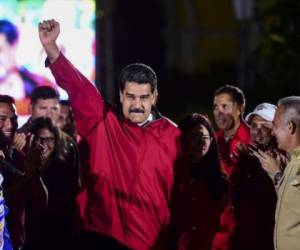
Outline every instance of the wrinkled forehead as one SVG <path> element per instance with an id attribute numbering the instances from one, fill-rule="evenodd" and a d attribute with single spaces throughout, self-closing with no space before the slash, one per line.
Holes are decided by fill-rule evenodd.
<path id="1" fill-rule="evenodd" d="M 59 106 L 59 100 L 55 98 L 51 98 L 45 99 L 40 98 L 32 105 L 35 106 Z"/>
<path id="2" fill-rule="evenodd" d="M 275 114 L 274 118 L 273 123 L 277 122 L 278 123 L 280 121 L 285 121 L 286 119 L 286 111 L 284 107 L 283 106 L 279 106 L 275 113 Z"/>
<path id="3" fill-rule="evenodd" d="M 124 93 L 137 94 L 135 95 L 142 94 L 151 94 L 152 92 L 150 83 L 142 83 L 130 82 L 126 81 L 125 84 L 123 92 Z"/>
<path id="4" fill-rule="evenodd" d="M 236 103 L 233 99 L 231 95 L 227 93 L 223 93 L 216 95 L 214 98 L 214 104 L 219 104 L 228 103 L 226 104 L 232 103 L 230 104 Z"/>
<path id="5" fill-rule="evenodd" d="M 260 116 L 256 114 L 254 115 L 253 115 L 250 121 L 250 124 L 254 123 L 258 124 L 269 123 L 271 122 L 267 120 Z"/>
<path id="6" fill-rule="evenodd" d="M 258 129 L 264 129 L 266 131 L 272 131 L 273 125 L 273 123 L 268 121 L 262 121 L 258 122 L 254 122 L 250 124 L 250 131 L 256 131 Z"/>

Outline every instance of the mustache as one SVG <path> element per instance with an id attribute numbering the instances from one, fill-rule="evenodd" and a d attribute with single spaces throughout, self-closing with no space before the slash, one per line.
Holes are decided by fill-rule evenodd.
<path id="1" fill-rule="evenodd" d="M 133 108 L 128 111 L 131 113 L 144 113 L 144 110 L 142 109 L 137 108 Z"/>

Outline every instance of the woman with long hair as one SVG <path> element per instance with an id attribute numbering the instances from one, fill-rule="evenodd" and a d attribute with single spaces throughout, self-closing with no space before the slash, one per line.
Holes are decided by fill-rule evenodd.
<path id="1" fill-rule="evenodd" d="M 211 123 L 207 117 L 197 113 L 186 115 L 179 123 L 179 127 L 182 132 L 182 142 L 189 168 L 189 172 L 187 182 L 183 186 L 180 198 L 175 210 L 174 219 L 176 240 L 177 244 L 176 248 L 181 250 L 185 249 L 192 250 L 207 250 L 211 249 L 213 239 L 218 229 L 220 216 L 224 208 L 226 200 L 227 189 L 226 180 L 221 170 L 214 130 Z"/>
<path id="2" fill-rule="evenodd" d="M 46 205 L 37 208 L 35 204 L 37 204 L 36 197 L 33 190 L 28 190 L 28 194 L 26 202 L 26 239 L 24 249 L 28 249 L 32 250 L 39 249 L 65 249 L 72 248 L 76 238 L 74 229 L 75 203 L 76 197 L 79 191 L 80 186 L 79 171 L 79 161 L 77 158 L 77 149 L 74 140 L 58 129 L 52 122 L 50 118 L 46 117 L 41 117 L 34 120 L 31 128 L 32 140 L 29 150 L 38 149 L 41 158 L 41 162 L 40 166 L 32 166 L 38 169 L 38 175 L 43 181 L 48 193 L 48 201 Z M 55 241 L 52 240 L 55 236 Z"/>

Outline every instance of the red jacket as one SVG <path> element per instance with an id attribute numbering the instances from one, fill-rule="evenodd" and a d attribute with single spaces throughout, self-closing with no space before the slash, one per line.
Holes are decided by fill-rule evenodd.
<path id="1" fill-rule="evenodd" d="M 176 228 L 176 237 L 178 240 L 177 250 L 210 250 L 212 246 L 212 242 L 219 227 L 219 221 L 223 208 L 223 204 L 214 199 L 208 190 L 204 182 L 200 177 L 196 179 L 191 179 L 190 183 L 186 186 L 179 204 L 175 208 L 177 213 L 174 221 Z"/>
<path id="2" fill-rule="evenodd" d="M 70 99 L 78 131 L 83 140 L 81 145 L 86 145 L 83 157 L 87 164 L 86 189 L 79 198 L 83 225 L 84 229 L 113 237 L 129 248 L 142 250 L 152 248 L 169 222 L 170 215 L 169 204 L 173 187 L 173 182 L 175 163 L 179 155 L 179 142 L 180 132 L 172 122 L 162 117 L 149 123 L 146 127 L 141 127 L 116 115 L 114 109 L 106 104 L 98 91 L 61 53 L 59 58 L 49 66 L 58 84 L 67 91 Z"/>
<path id="3" fill-rule="evenodd" d="M 220 156 L 222 168 L 224 172 L 229 178 L 229 201 L 226 208 L 223 212 L 220 218 L 220 230 L 216 235 L 213 242 L 212 250 L 229 250 L 232 246 L 232 238 L 236 228 L 236 223 L 233 204 L 232 205 L 231 196 L 232 184 L 230 180 L 231 175 L 235 168 L 239 160 L 237 155 L 238 151 L 237 146 L 241 143 L 246 144 L 250 143 L 251 139 L 250 132 L 248 125 L 241 119 L 241 124 L 233 137 L 227 142 L 225 141 L 224 136 L 224 131 L 219 130 L 216 134 L 217 138 L 218 148 Z"/>
<path id="4" fill-rule="evenodd" d="M 237 145 L 241 143 L 245 144 L 249 144 L 251 140 L 250 131 L 248 126 L 242 119 L 240 125 L 235 134 L 228 142 L 225 141 L 224 136 L 224 131 L 222 130 L 217 131 L 216 134 L 218 146 L 221 162 L 222 168 L 225 174 L 228 176 L 231 174 L 238 160 L 236 156 L 237 150 Z"/>

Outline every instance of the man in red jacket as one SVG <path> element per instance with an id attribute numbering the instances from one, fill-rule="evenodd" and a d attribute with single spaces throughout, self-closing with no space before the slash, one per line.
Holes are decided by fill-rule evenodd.
<path id="1" fill-rule="evenodd" d="M 214 108 L 213 112 L 216 123 L 219 130 L 216 132 L 217 138 L 218 146 L 220 154 L 222 167 L 226 175 L 229 176 L 232 172 L 237 161 L 238 150 L 237 147 L 239 143 L 248 144 L 250 141 L 250 130 L 248 126 L 244 121 L 242 116 L 244 112 L 246 103 L 244 94 L 241 89 L 235 86 L 229 85 L 224 85 L 215 91 L 214 102 Z"/>
<path id="2" fill-rule="evenodd" d="M 238 87 L 230 85 L 223 85 L 215 91 L 214 102 L 214 108 L 213 112 L 216 123 L 219 130 L 216 133 L 218 148 L 219 151 L 222 169 L 229 179 L 229 202 L 220 219 L 221 230 L 216 235 L 212 249 L 226 250 L 231 248 L 232 240 L 232 236 L 235 230 L 236 224 L 234 216 L 234 208 L 231 199 L 231 191 L 232 187 L 231 176 L 235 169 L 239 159 L 238 152 L 238 144 L 247 144 L 251 141 L 249 127 L 244 121 L 242 116 L 245 109 L 246 103 L 244 93 Z"/>
<path id="3" fill-rule="evenodd" d="M 78 133 L 82 137 L 85 153 L 81 155 L 86 167 L 85 180 L 85 189 L 79 197 L 82 226 L 89 236 L 84 249 L 153 249 L 161 239 L 169 222 L 170 216 L 169 206 L 175 183 L 174 179 L 180 154 L 179 143 L 180 132 L 173 123 L 159 114 L 154 108 L 157 98 L 157 80 L 155 72 L 148 66 L 143 64 L 131 64 L 123 69 L 120 76 L 120 92 L 121 112 L 118 116 L 118 110 L 104 101 L 101 95 L 97 90 L 64 56 L 59 50 L 56 44 L 56 40 L 60 32 L 59 23 L 54 20 L 48 20 L 39 24 L 39 34 L 40 40 L 48 57 L 46 62 L 59 85 L 66 90 L 70 98 Z"/>

